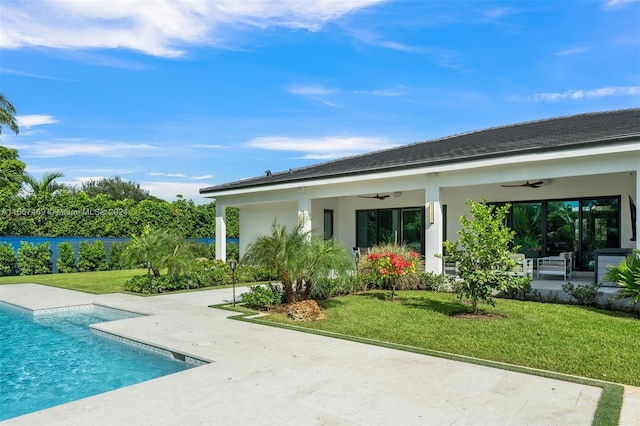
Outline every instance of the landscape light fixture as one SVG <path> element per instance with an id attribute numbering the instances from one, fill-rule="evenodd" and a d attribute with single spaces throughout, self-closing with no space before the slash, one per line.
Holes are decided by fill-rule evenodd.
<path id="1" fill-rule="evenodd" d="M 235 272 L 237 265 L 236 261 L 233 258 L 229 263 L 230 268 L 232 272 L 232 276 L 233 296 L 233 306 L 235 306 L 236 302 L 235 283 Z"/>

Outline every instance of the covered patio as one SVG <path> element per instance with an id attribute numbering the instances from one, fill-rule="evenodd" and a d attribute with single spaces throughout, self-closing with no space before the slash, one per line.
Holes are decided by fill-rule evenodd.
<path id="1" fill-rule="evenodd" d="M 527 258 L 535 259 L 570 252 L 575 256 L 574 271 L 594 274 L 596 250 L 610 248 L 632 249 L 638 247 L 636 231 L 639 225 L 634 205 L 640 197 L 640 108 L 588 114 L 517 124 L 458 135 L 287 171 L 201 189 L 201 195 L 216 200 L 216 258 L 226 259 L 225 234 L 225 208 L 238 207 L 240 214 L 240 250 L 241 256 L 255 235 L 268 233 L 274 220 L 291 228 L 301 222 L 304 230 L 338 240 L 346 247 L 368 247 L 385 242 L 396 242 L 410 246 L 424 255 L 426 271 L 443 272 L 441 258 L 443 240 L 456 240 L 460 225 L 459 218 L 468 212 L 467 200 L 484 201 L 497 205 L 508 203 L 512 206 L 508 225 L 516 231 L 516 244 Z"/>

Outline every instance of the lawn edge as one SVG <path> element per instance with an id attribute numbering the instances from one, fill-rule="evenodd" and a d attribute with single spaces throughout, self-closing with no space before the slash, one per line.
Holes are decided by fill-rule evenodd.
<path id="1" fill-rule="evenodd" d="M 592 425 L 596 426 L 613 425 L 619 424 L 625 387 L 621 384 L 545 370 L 477 358 L 406 345 L 315 329 L 310 329 L 306 327 L 261 320 L 256 315 L 260 313 L 256 311 L 247 312 L 247 308 L 237 307 L 225 303 L 223 304 L 213 305 L 209 307 L 230 311 L 237 314 L 227 317 L 230 319 L 285 329 L 341 339 L 354 342 L 361 343 L 457 361 L 526 374 L 596 387 L 600 387 L 602 391 L 594 415 Z"/>

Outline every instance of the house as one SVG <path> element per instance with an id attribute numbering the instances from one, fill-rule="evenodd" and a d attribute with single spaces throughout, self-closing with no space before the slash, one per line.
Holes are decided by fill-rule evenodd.
<path id="1" fill-rule="evenodd" d="M 516 242 L 527 257 L 537 258 L 567 252 L 575 253 L 575 270 L 594 271 L 594 251 L 604 248 L 640 248 L 637 237 L 638 221 L 634 205 L 640 198 L 640 108 L 622 110 L 590 113 L 503 126 L 422 142 L 318 164 L 200 189 L 202 196 L 215 199 L 217 207 L 216 230 L 216 257 L 226 259 L 225 208 L 238 207 L 240 215 L 240 253 L 244 252 L 255 235 L 268 233 L 275 218 L 290 228 L 302 220 L 303 228 L 340 241 L 347 247 L 367 247 L 381 242 L 394 241 L 408 245 L 424 255 L 426 271 L 442 272 L 442 260 L 434 255 L 442 254 L 442 240 L 455 240 L 460 229 L 459 217 L 468 213 L 467 199 L 512 205 L 508 223 L 516 232 Z"/>

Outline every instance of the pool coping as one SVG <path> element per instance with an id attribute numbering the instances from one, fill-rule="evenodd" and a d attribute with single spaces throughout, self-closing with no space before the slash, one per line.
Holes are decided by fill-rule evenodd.
<path id="1" fill-rule="evenodd" d="M 148 334 L 144 336 L 138 332 L 135 341 L 151 342 L 153 346 L 164 339 L 166 348 L 183 352 L 192 352 L 189 350 L 183 351 L 187 346 L 193 349 L 196 358 L 200 358 L 201 354 L 210 353 L 205 358 L 215 361 L 207 366 L 202 366 L 205 370 L 200 371 L 200 368 L 187 370 L 194 372 L 187 377 L 184 372 L 162 378 L 162 380 L 153 380 L 157 383 L 146 382 L 143 386 L 136 385 L 126 388 L 124 392 L 120 390 L 109 392 L 54 408 L 9 420 L 7 424 L 48 424 L 53 423 L 80 424 L 88 422 L 98 424 L 102 422 L 112 424 L 127 423 L 148 423 L 148 418 L 143 422 L 140 413 L 128 412 L 127 407 L 135 406 L 137 412 L 139 407 L 132 402 L 130 397 L 123 399 L 117 395 L 128 395 L 135 394 L 144 401 L 149 396 L 142 396 L 135 392 L 137 388 L 143 388 L 152 392 L 160 392 L 161 383 L 173 392 L 181 387 L 180 383 L 186 380 L 189 384 L 189 388 L 195 387 L 194 393 L 198 394 L 198 389 L 206 389 L 206 393 L 217 392 L 215 385 L 225 390 L 234 389 L 224 385 L 224 377 L 228 376 L 243 374 L 254 365 L 263 365 L 263 363 L 255 361 L 261 356 L 275 356 L 279 354 L 282 359 L 282 353 L 287 354 L 291 351 L 298 353 L 298 349 L 288 349 L 291 338 L 313 344 L 317 340 L 289 334 L 293 333 L 302 334 L 297 331 L 290 331 L 283 336 L 280 332 L 272 331 L 275 327 L 266 327 L 261 324 L 253 324 L 249 321 L 231 321 L 235 323 L 251 324 L 251 329 L 241 327 L 242 333 L 228 338 L 229 330 L 223 330 L 227 328 L 234 332 L 239 328 L 221 321 L 225 321 L 236 313 L 206 308 L 206 306 L 220 304 L 206 301 L 211 296 L 219 302 L 227 301 L 231 298 L 227 296 L 224 289 L 210 292 L 203 292 L 199 294 L 189 294 L 166 296 L 155 296 L 151 298 L 138 298 L 134 296 L 121 294 L 111 295 L 89 295 L 83 294 L 77 295 L 78 298 L 93 299 L 92 303 L 103 305 L 107 303 L 110 307 L 119 306 L 115 309 L 129 310 L 133 306 L 126 306 L 131 304 L 141 307 L 138 312 L 143 312 L 146 316 L 119 321 L 100 323 L 105 324 L 121 323 L 119 327 L 113 327 L 105 332 L 123 335 L 127 339 L 131 338 L 131 333 L 117 333 L 123 329 L 122 325 L 130 321 L 145 322 L 139 325 L 146 327 Z M 177 406 L 170 405 L 180 414 L 176 417 L 172 417 L 170 421 L 160 413 L 152 412 L 145 414 L 159 421 L 163 419 L 172 422 L 179 423 L 180 415 L 188 416 L 181 420 L 210 422 L 212 418 L 205 416 L 212 408 L 208 406 L 201 407 L 196 411 L 191 411 L 183 405 L 192 405 L 197 403 L 190 400 L 183 401 Z M 199 322 L 205 320 L 216 320 L 210 324 L 224 328 L 220 330 L 210 329 L 206 323 L 201 328 L 205 331 L 199 330 L 192 330 L 182 325 L 183 323 L 178 324 L 175 335 L 163 334 L 156 330 L 167 327 L 168 322 L 172 319 L 171 315 L 179 315 L 184 314 L 197 315 L 196 322 L 200 327 Z M 216 405 L 215 416 L 217 420 L 226 420 L 230 424 L 250 424 L 250 421 L 242 421 L 242 419 L 251 418 L 251 409 L 248 413 L 246 409 L 238 412 L 229 413 L 227 408 L 220 411 L 220 407 Z M 345 350 L 350 354 L 354 347 L 343 348 L 343 344 L 337 343 L 334 335 L 330 341 L 324 340 L 320 343 L 325 351 L 336 352 L 326 348 L 338 347 L 341 351 Z M 250 358 L 239 357 L 234 353 L 236 344 L 240 344 L 243 348 L 248 346 L 254 353 Z M 368 419 L 374 421 L 379 421 L 375 414 L 381 415 L 378 407 L 374 405 L 369 407 L 367 411 Z M 345 417 L 327 417 L 334 420 L 328 423 L 359 423 L 352 420 L 347 421 Z M 264 348 L 256 346 L 254 340 L 267 336 L 272 340 L 266 340 Z M 327 413 L 320 408 L 310 408 L 312 414 L 318 410 L 322 411 L 316 419 L 326 418 Z M 376 352 L 372 349 L 362 348 L 362 343 L 358 343 L 357 353 Z M 115 411 L 123 411 L 123 413 L 117 413 L 111 410 L 104 411 L 107 406 L 112 407 L 116 402 L 121 409 Z M 223 356 L 216 355 L 220 349 L 230 349 L 230 353 Z M 541 411 L 531 414 L 540 420 L 545 412 Z M 626 425 L 636 424 L 621 418 L 620 425 Z M 212 332 L 215 339 L 210 341 L 205 341 L 202 336 L 208 337 Z M 300 362 L 300 355 L 293 355 L 295 357 L 286 359 L 296 360 L 294 364 Z M 0 286 L 0 299 L 6 302 L 7 298 L 3 297 L 2 290 L 4 286 Z M 270 398 L 278 399 L 278 393 L 269 392 Z M 64 292 L 64 296 L 73 294 L 73 291 L 57 289 Z M 161 314 L 168 309 L 173 311 L 168 317 Z M 168 301 L 179 302 L 181 306 L 173 305 L 169 306 Z M 331 413 L 341 413 L 334 407 L 330 407 Z M 345 377 L 358 372 L 354 370 L 349 370 Z M 37 288 L 25 288 L 25 290 L 39 292 Z M 293 419 L 300 420 L 294 416 L 288 422 L 283 419 L 284 423 L 292 423 Z M 412 357 L 403 355 L 394 354 L 403 359 Z M 251 361 L 250 365 L 236 365 L 247 361 Z M 227 401 L 231 406 L 235 407 L 235 401 Z M 224 341 L 215 341 L 219 337 L 225 337 Z M 123 417 L 125 412 L 134 417 Z M 262 383 L 268 388 L 274 384 Z M 244 340 L 248 340 L 249 346 L 244 345 Z M 423 362 L 431 362 L 426 356 Z M 309 423 L 323 423 L 316 420 Z M 398 415 L 408 416 L 407 412 Z M 278 346 L 287 346 L 284 350 Z M 37 303 L 30 299 L 32 305 Z M 476 407 L 481 411 L 484 407 Z M 257 418 L 252 418 L 255 424 Z M 535 420 L 527 423 L 537 423 Z M 379 401 L 378 405 L 385 404 Z M 246 394 L 241 397 L 246 399 Z M 175 316 L 176 320 L 181 316 Z M 322 339 L 328 339 L 328 337 L 322 337 Z M 369 346 L 372 342 L 366 342 Z M 275 367 L 263 367 L 272 369 Z M 269 404 L 276 404 L 275 401 Z M 98 411 L 93 411 L 98 407 Z M 200 383 L 201 379 L 205 381 Z M 228 364 L 231 359 L 232 363 Z M 268 411 L 273 414 L 272 410 Z"/>

